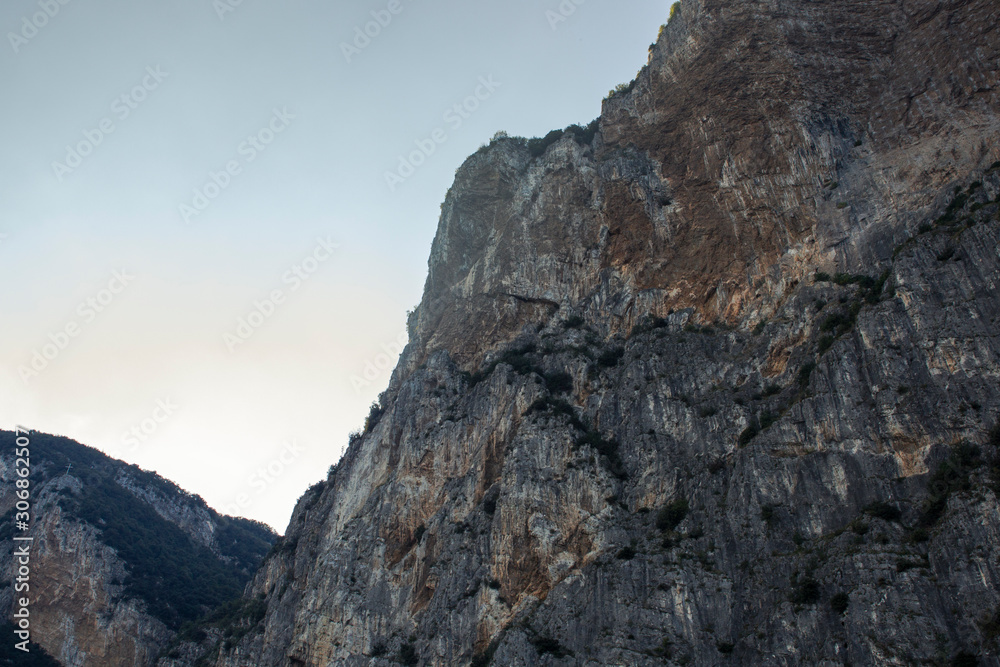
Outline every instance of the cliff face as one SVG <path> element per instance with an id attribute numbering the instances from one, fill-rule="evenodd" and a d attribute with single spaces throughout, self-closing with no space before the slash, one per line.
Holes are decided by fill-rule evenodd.
<path id="1" fill-rule="evenodd" d="M 237 596 L 275 537 L 265 526 L 218 515 L 198 497 L 185 493 L 171 483 L 67 439 L 34 433 L 29 435 L 31 456 L 31 517 L 30 590 L 25 593 L 30 601 L 31 639 L 62 665 L 77 667 L 104 665 L 150 666 L 176 636 L 179 623 L 200 617 L 218 603 Z M 5 552 L 2 564 L 4 587 L 0 593 L 0 608 L 8 618 L 15 594 L 10 586 L 15 568 L 10 537 L 14 534 L 14 434 L 0 431 L 0 480 L 0 511 Z"/>
<path id="2" fill-rule="evenodd" d="M 498 139 L 466 161 L 445 201 L 422 302 L 411 319 L 411 341 L 380 404 L 329 479 L 302 496 L 282 543 L 248 586 L 247 599 L 266 599 L 266 613 L 224 646 L 212 635 L 184 651 L 207 653 L 221 667 L 261 665 L 718 665 L 842 665 L 997 664 L 1000 627 L 1000 435 L 987 435 L 1000 414 L 1000 213 L 999 9 L 993 1 L 686 0 L 651 48 L 649 63 L 630 87 L 606 100 L 595 139 L 571 132 L 536 156 L 524 140 Z"/>
<path id="3" fill-rule="evenodd" d="M 685 1 L 681 13 L 663 29 L 632 89 L 605 102 L 600 135 L 592 148 L 565 142 L 533 161 L 511 141 L 477 154 L 463 167 L 447 200 L 432 252 L 425 298 L 417 314 L 415 338 L 422 351 L 447 348 L 462 365 L 558 308 L 580 311 L 604 331 L 627 331 L 644 313 L 694 307 L 702 319 L 750 325 L 773 313 L 801 280 L 818 268 L 860 268 L 877 273 L 891 252 L 940 202 L 944 189 L 997 158 L 997 61 L 1000 55 L 994 2 L 799 2 Z M 424 354 L 412 354 L 410 362 L 423 362 Z"/>

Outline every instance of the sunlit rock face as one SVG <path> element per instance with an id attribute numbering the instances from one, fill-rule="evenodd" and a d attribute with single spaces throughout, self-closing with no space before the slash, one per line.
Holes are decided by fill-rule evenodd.
<path id="1" fill-rule="evenodd" d="M 466 160 L 444 203 L 423 299 L 410 321 L 411 341 L 378 408 L 329 479 L 302 496 L 285 536 L 248 587 L 247 599 L 264 599 L 267 613 L 183 648 L 222 667 L 353 665 L 914 665 L 974 659 L 997 666 L 1000 592 L 997 448 L 987 434 L 1000 415 L 1000 221 L 999 9 L 994 1 L 686 0 L 650 49 L 649 62 L 631 86 L 607 98 L 594 138 L 581 129 L 544 146 L 501 137 Z M 190 664 L 184 656 L 160 664 Z"/>
<path id="2" fill-rule="evenodd" d="M 154 662 L 161 648 L 169 642 L 172 632 L 165 624 L 148 613 L 142 603 L 135 599 L 122 600 L 123 582 L 127 574 L 127 568 L 116 552 L 101 541 L 99 530 L 64 514 L 57 501 L 79 490 L 80 481 L 67 474 L 42 486 L 35 498 L 37 523 L 30 534 L 36 539 L 30 545 L 29 563 L 35 576 L 29 575 L 29 589 L 23 592 L 30 602 L 31 639 L 61 664 L 71 667 L 95 665 L 148 665 Z M 23 596 L 7 588 L 0 603 L 9 610 L 14 600 Z M 3 477 L 5 485 L 13 486 L 13 470 L 7 467 Z M 13 575 L 15 559 L 11 558 L 9 567 L 5 561 L 4 573 Z M 13 504 L 13 495 L 3 494 L 0 502 Z"/>

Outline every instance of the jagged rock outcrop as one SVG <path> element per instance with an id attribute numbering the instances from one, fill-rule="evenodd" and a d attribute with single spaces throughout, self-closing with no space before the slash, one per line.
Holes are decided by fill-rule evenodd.
<path id="1" fill-rule="evenodd" d="M 0 532 L 4 537 L 0 609 L 8 619 L 15 595 L 11 585 L 15 569 L 13 534 L 31 536 L 29 589 L 16 595 L 30 599 L 31 640 L 66 667 L 152 665 L 177 635 L 178 625 L 185 620 L 195 620 L 212 609 L 212 602 L 237 596 L 276 536 L 261 524 L 221 516 L 206 506 L 201 498 L 184 492 L 170 482 L 67 439 L 30 432 L 30 530 L 25 533 L 15 526 L 15 433 L 0 431 L 0 482 Z M 178 608 L 176 601 L 182 600 L 186 608 Z"/>
<path id="2" fill-rule="evenodd" d="M 876 267 L 940 201 L 946 187 L 994 160 L 998 121 L 996 4 L 991 2 L 690 2 L 661 33 L 647 64 L 629 90 L 605 101 L 597 142 L 588 147 L 565 140 L 534 161 L 513 140 L 479 153 L 464 165 L 447 200 L 431 256 L 426 295 L 414 326 L 420 348 L 447 349 L 462 363 L 514 337 L 524 322 L 537 320 L 556 307 L 579 309 L 614 331 L 627 331 L 642 314 L 694 306 L 704 319 L 751 324 L 772 313 L 795 286 L 818 266 Z M 423 354 L 412 354 L 411 363 L 423 362 Z"/>
<path id="3" fill-rule="evenodd" d="M 650 51 L 649 63 L 629 87 L 606 100 L 595 138 L 575 130 L 551 144 L 499 138 L 463 164 L 444 204 L 423 300 L 410 321 L 411 340 L 384 396 L 328 480 L 302 496 L 284 538 L 248 586 L 247 600 L 265 600 L 266 611 L 225 644 L 211 633 L 161 665 L 184 665 L 201 653 L 220 667 L 351 665 L 833 665 L 1000 664 L 1000 441 L 990 430 L 1000 416 L 1000 142 L 998 5 L 991 0 L 943 1 L 685 0 Z"/>

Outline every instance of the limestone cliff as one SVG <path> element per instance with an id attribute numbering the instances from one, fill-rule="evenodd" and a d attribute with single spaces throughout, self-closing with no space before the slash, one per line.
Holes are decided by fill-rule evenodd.
<path id="1" fill-rule="evenodd" d="M 1000 415 L 1000 99 L 1000 9 L 994 0 L 686 0 L 660 34 L 635 82 L 607 98 L 594 135 L 578 127 L 547 143 L 500 137 L 464 163 L 444 204 L 423 299 L 410 321 L 410 340 L 388 389 L 328 480 L 302 496 L 283 539 L 247 588 L 247 601 L 263 599 L 267 609 L 227 642 L 211 631 L 162 666 L 189 664 L 201 654 L 219 667 L 353 665 L 1000 665 L 1000 433 L 988 434 Z"/>

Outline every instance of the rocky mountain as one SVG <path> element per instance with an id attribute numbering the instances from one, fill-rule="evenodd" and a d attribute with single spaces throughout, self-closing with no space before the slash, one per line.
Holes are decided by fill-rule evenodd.
<path id="1" fill-rule="evenodd" d="M 465 162 L 445 200 L 422 302 L 410 318 L 410 341 L 387 389 L 329 477 L 302 495 L 287 529 L 236 602 L 181 632 L 159 666 L 275 667 L 429 665 L 1000 665 L 1000 291 L 1000 6 L 993 0 L 682 0 L 661 31 L 638 78 L 608 95 L 599 120 L 529 141 L 500 135 Z"/>
<path id="2" fill-rule="evenodd" d="M 16 472 L 16 435 L 0 430 L 0 534 L 3 546 L 0 609 L 9 620 L 15 600 L 28 595 L 32 647 L 28 656 L 12 647 L 13 628 L 7 629 L 0 665 L 152 665 L 185 625 L 243 603 L 234 602 L 278 536 L 261 523 L 219 515 L 202 500 L 166 480 L 66 438 L 34 432 L 28 434 L 31 503 L 29 531 L 18 530 L 15 488 Z M 30 536 L 28 590 L 15 593 L 14 535 Z"/>
<path id="3" fill-rule="evenodd" d="M 992 0 L 683 0 L 666 23 L 636 80 L 610 94 L 596 123 L 529 141 L 501 136 L 466 160 L 445 200 L 422 302 L 410 319 L 410 340 L 389 387 L 328 479 L 302 496 L 283 539 L 248 586 L 247 600 L 265 600 L 259 620 L 245 619 L 235 642 L 211 633 L 162 666 L 188 665 L 192 655 L 218 667 L 352 665 L 1000 665 L 1000 431 L 989 432 L 1000 416 L 1000 98 L 1000 7 Z"/>

